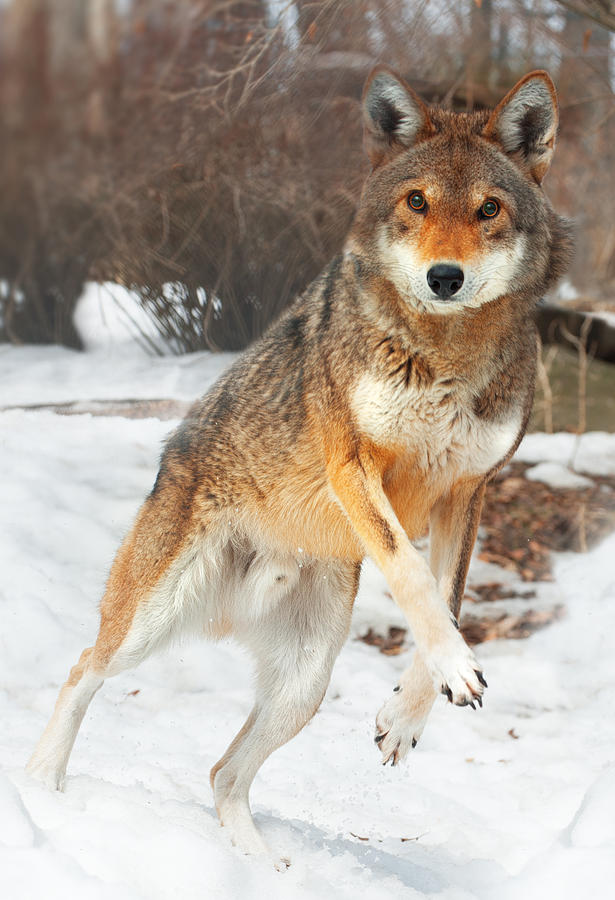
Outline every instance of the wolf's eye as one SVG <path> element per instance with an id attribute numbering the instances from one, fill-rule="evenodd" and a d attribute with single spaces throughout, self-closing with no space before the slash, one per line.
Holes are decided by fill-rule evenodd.
<path id="1" fill-rule="evenodd" d="M 408 203 L 409 207 L 415 211 L 419 212 L 425 210 L 426 206 L 426 200 L 424 196 L 421 191 L 417 191 L 412 193 L 408 197 Z"/>
<path id="2" fill-rule="evenodd" d="M 498 202 L 493 199 L 487 199 L 483 204 L 481 208 L 480 213 L 481 217 L 486 218 L 491 218 L 495 217 L 498 213 L 500 208 Z"/>

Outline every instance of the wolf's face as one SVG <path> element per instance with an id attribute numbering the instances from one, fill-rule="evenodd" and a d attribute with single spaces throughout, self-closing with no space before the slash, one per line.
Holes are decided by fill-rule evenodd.
<path id="1" fill-rule="evenodd" d="M 404 301 L 424 312 L 447 314 L 478 307 L 507 294 L 532 292 L 536 298 L 558 273 L 557 242 L 564 239 L 564 225 L 552 211 L 540 186 L 552 156 L 557 120 L 555 91 L 547 73 L 534 73 L 521 81 L 492 113 L 458 114 L 426 107 L 401 80 L 387 69 L 378 69 L 367 83 L 364 101 L 367 146 L 374 168 L 366 184 L 353 233 L 353 245 L 366 252 L 380 273 L 393 283 Z"/>
<path id="2" fill-rule="evenodd" d="M 531 202 L 531 192 L 520 176 L 505 178 L 506 172 L 498 173 L 497 160 L 476 158 L 481 151 L 478 140 L 456 147 L 444 137 L 436 137 L 426 145 L 421 145 L 391 166 L 402 179 L 392 194 L 387 220 L 379 226 L 379 253 L 383 268 L 402 296 L 424 309 L 435 312 L 450 313 L 465 307 L 477 307 L 510 291 L 528 263 L 527 220 L 537 218 Z"/>

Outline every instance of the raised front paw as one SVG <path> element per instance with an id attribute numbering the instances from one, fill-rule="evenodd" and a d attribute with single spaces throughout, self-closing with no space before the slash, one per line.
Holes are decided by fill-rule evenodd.
<path id="1" fill-rule="evenodd" d="M 482 707 L 482 697 L 487 683 L 474 654 L 459 633 L 455 632 L 446 642 L 437 646 L 426 658 L 426 663 L 432 677 L 435 688 L 447 697 L 451 703 L 460 706 L 470 705 L 474 710 L 477 704 Z"/>
<path id="2" fill-rule="evenodd" d="M 387 701 L 377 714 L 375 740 L 383 756 L 383 765 L 389 763 L 394 766 L 405 757 L 411 748 L 415 747 L 422 733 L 433 702 L 433 694 L 430 690 L 427 696 L 414 695 L 410 696 L 398 687 L 391 698 Z"/>

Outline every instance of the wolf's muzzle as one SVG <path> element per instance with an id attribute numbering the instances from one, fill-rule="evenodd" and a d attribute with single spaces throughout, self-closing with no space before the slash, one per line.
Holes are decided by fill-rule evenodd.
<path id="1" fill-rule="evenodd" d="M 430 288 L 437 297 L 442 300 L 446 300 L 460 290 L 464 280 L 464 275 L 462 270 L 458 267 L 445 264 L 437 264 L 429 269 L 427 273 L 427 281 Z"/>

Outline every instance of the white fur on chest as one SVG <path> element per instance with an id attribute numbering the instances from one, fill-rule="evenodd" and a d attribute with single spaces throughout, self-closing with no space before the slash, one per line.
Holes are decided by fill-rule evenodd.
<path id="1" fill-rule="evenodd" d="M 514 409 L 503 423 L 482 420 L 473 413 L 471 396 L 465 396 L 447 384 L 436 382 L 427 387 L 405 386 L 366 373 L 358 382 L 352 394 L 351 402 L 355 420 L 361 431 L 378 444 L 403 446 L 425 472 L 442 472 L 447 469 L 453 477 L 485 473 L 504 458 L 514 443 L 521 426 L 521 409 Z"/>

